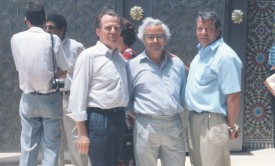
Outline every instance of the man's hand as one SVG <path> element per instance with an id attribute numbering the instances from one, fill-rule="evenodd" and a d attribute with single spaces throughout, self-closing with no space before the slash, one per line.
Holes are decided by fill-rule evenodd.
<path id="1" fill-rule="evenodd" d="M 229 132 L 229 136 L 230 140 L 234 140 L 238 138 L 239 134 L 239 132 L 237 131 L 232 131 L 234 132 Z"/>
<path id="2" fill-rule="evenodd" d="M 89 143 L 90 145 L 89 138 L 86 136 L 78 136 L 77 143 L 77 148 L 79 153 L 83 154 L 87 154 L 89 150 Z"/>
<path id="3" fill-rule="evenodd" d="M 133 128 L 134 126 L 135 115 L 134 112 L 127 112 L 127 114 L 126 125 L 129 130 Z"/>
<path id="4" fill-rule="evenodd" d="M 235 123 L 233 127 L 228 127 L 229 131 L 229 139 L 232 140 L 237 139 L 239 135 L 240 129 L 238 125 L 236 124 Z"/>
<path id="5" fill-rule="evenodd" d="M 85 121 L 77 121 L 76 124 L 78 132 L 77 147 L 77 148 L 79 152 L 79 153 L 83 154 L 87 154 L 89 150 L 89 145 L 90 143 L 86 128 Z"/>
<path id="6" fill-rule="evenodd" d="M 67 71 L 64 71 L 58 70 L 56 74 L 57 76 L 57 78 L 66 78 Z"/>

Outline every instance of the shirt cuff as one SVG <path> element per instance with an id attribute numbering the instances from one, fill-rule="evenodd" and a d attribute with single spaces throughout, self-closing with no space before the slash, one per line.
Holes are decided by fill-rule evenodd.
<path id="1" fill-rule="evenodd" d="M 86 121 L 87 119 L 87 113 L 85 112 L 81 112 L 77 113 L 73 113 L 65 114 L 68 116 L 73 119 L 73 120 L 77 122 L 78 121 Z"/>

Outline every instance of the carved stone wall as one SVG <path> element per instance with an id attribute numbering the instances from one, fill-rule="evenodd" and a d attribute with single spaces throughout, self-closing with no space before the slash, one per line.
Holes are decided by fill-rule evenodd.
<path id="1" fill-rule="evenodd" d="M 245 88 L 244 119 L 244 147 L 249 148 L 274 148 L 274 116 L 275 110 L 272 111 L 270 98 L 270 94 L 264 86 L 263 81 L 269 74 L 268 68 L 266 64 L 268 60 L 269 51 L 275 41 L 275 0 L 249 0 L 248 17 L 247 45 L 246 52 Z"/>

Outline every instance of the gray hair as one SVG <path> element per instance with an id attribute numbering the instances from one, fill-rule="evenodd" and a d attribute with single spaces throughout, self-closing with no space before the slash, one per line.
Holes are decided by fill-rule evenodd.
<path id="1" fill-rule="evenodd" d="M 148 17 L 144 19 L 142 25 L 139 26 L 138 31 L 137 37 L 143 42 L 144 40 L 144 31 L 147 26 L 152 26 L 161 25 L 164 31 L 165 35 L 165 40 L 167 41 L 169 40 L 171 36 L 170 31 L 168 27 L 168 26 L 158 19 L 154 19 L 150 17 Z"/>

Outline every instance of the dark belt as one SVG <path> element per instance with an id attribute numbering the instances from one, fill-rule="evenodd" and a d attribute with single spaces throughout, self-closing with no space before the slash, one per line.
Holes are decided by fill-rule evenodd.
<path id="1" fill-rule="evenodd" d="M 47 93 L 42 93 L 35 91 L 30 93 L 30 94 L 35 95 L 49 95 L 59 92 L 59 90 L 56 91 Z"/>
<path id="2" fill-rule="evenodd" d="M 204 111 L 200 112 L 194 111 L 193 110 L 189 112 L 201 114 L 206 113 L 212 113 L 214 112 Z"/>
<path id="3" fill-rule="evenodd" d="M 91 113 L 106 114 L 116 113 L 120 113 L 124 112 L 124 107 L 118 107 L 107 109 L 103 109 L 96 107 L 87 107 L 87 113 Z"/>
<path id="4" fill-rule="evenodd" d="M 64 95 L 70 95 L 70 91 L 61 91 L 61 94 Z"/>

